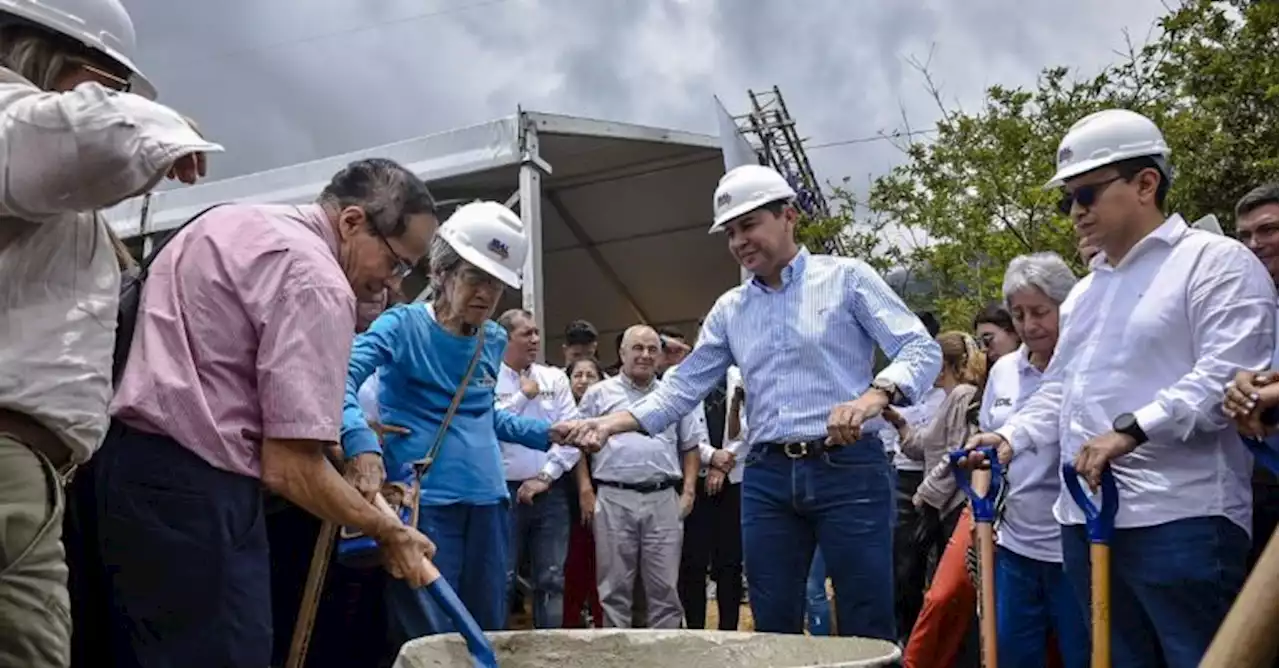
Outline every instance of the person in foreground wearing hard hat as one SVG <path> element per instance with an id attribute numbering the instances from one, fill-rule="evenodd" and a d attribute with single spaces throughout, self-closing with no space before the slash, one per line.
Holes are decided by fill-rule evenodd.
<path id="1" fill-rule="evenodd" d="M 1092 271 L 1071 290 L 1072 315 L 1063 322 L 1056 350 L 1035 393 L 995 432 L 974 436 L 969 446 L 994 446 L 1006 463 L 1022 450 L 1061 447 L 1061 457 L 1096 490 L 1107 466 L 1114 472 L 1120 492 L 1111 551 L 1112 644 L 1116 666 L 1151 666 L 1158 656 L 1174 668 L 1196 666 L 1243 583 L 1249 547 L 1251 459 L 1221 410 L 1225 385 L 1238 368 L 1262 369 L 1270 362 L 1276 339 L 1276 297 L 1267 272 L 1237 240 L 1190 228 L 1180 215 L 1162 213 L 1172 180 L 1168 146 L 1154 122 L 1129 110 L 1107 110 L 1087 116 L 1071 127 L 1057 151 L 1057 172 L 1047 186 L 1062 189 L 1062 207 L 1083 239 L 1101 251 L 1091 262 Z M 1053 511 L 1062 526 L 1063 567 L 1084 610 L 1090 606 L 1090 559 L 1083 515 L 1063 487 Z"/>
<path id="2" fill-rule="evenodd" d="M 191 184 L 204 174 L 204 155 L 222 148 L 203 139 L 179 113 L 150 101 L 155 92 L 134 64 L 135 38 L 131 19 L 117 0 L 2 0 L 0 6 L 0 168 L 6 176 L 0 184 L 0 384 L 0 664 L 36 668 L 69 665 L 73 622 L 69 616 L 68 573 L 62 542 L 64 511 L 69 498 L 63 490 L 73 468 L 89 460 L 106 433 L 121 268 L 134 262 L 96 211 L 148 191 L 167 176 Z"/>
<path id="3" fill-rule="evenodd" d="M 369 497 L 381 491 L 385 478 L 412 488 L 415 477 L 421 475 L 420 499 L 406 493 L 401 504 L 418 517 L 418 528 L 438 544 L 437 567 L 484 630 L 501 630 L 506 624 L 510 500 L 499 441 L 544 451 L 551 446 L 551 422 L 522 417 L 495 407 L 495 391 L 508 335 L 501 325 L 490 320 L 506 287 L 519 289 L 528 242 L 519 217 L 495 202 L 476 202 L 459 207 L 441 228 L 430 249 L 431 301 L 394 307 L 375 320 L 369 330 L 355 339 L 348 370 L 346 400 L 343 412 L 342 443 L 358 489 Z M 395 645 L 421 636 L 454 631 L 452 623 L 425 591 L 400 581 L 387 584 L 389 625 Z M 387 433 L 380 444 L 358 402 L 358 389 L 376 369 L 379 375 L 379 410 L 383 422 L 404 427 L 408 433 Z M 429 459 L 424 475 L 413 464 Z"/>
<path id="4" fill-rule="evenodd" d="M 752 393 L 747 402 L 747 421 L 751 426 L 742 492 L 743 543 L 750 603 L 758 632 L 802 632 L 805 583 L 815 546 L 820 546 L 834 584 L 840 635 L 895 639 L 892 528 L 895 479 L 879 439 L 861 428 L 887 405 L 912 403 L 930 389 L 941 368 L 941 352 L 918 319 L 875 271 L 860 260 L 812 254 L 796 243 L 796 193 L 779 172 L 751 164 L 726 173 L 715 192 L 713 232 L 726 232 L 730 253 L 754 277 L 721 296 L 708 314 L 693 351 L 657 390 L 630 409 L 586 422 L 572 430 L 570 440 L 591 451 L 614 434 L 639 430 L 657 434 L 694 409 L 735 363 Z M 881 373 L 871 374 L 877 345 L 893 360 Z"/>
<path id="5" fill-rule="evenodd" d="M 378 510 L 346 482 L 326 457 L 326 449 L 339 438 L 347 362 L 356 325 L 356 304 L 397 285 L 424 254 L 437 225 L 434 199 L 417 175 L 388 159 L 354 161 L 334 175 L 315 203 L 301 206 L 229 204 L 210 209 L 181 230 L 157 255 L 143 292 L 128 361 L 110 409 L 114 419 L 96 466 L 100 552 L 111 581 L 114 666 L 190 668 L 269 665 L 273 630 L 264 487 L 325 520 L 355 526 L 377 539 L 391 574 L 420 584 L 428 576 L 421 557 L 434 549 L 426 537 Z"/>

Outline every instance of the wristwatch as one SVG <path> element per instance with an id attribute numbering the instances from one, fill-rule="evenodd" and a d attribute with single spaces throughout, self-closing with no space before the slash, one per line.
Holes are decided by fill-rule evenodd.
<path id="1" fill-rule="evenodd" d="M 1119 415 L 1114 419 L 1112 427 L 1113 431 L 1130 437 L 1134 439 L 1139 446 L 1149 441 L 1147 434 L 1142 429 L 1133 413 L 1126 412 Z"/>
<path id="2" fill-rule="evenodd" d="M 536 479 L 550 486 L 554 481 L 550 474 L 544 471 L 541 471 L 537 474 Z"/>
<path id="3" fill-rule="evenodd" d="M 903 401 L 904 396 L 896 384 L 891 381 L 880 378 L 875 378 L 871 384 L 871 389 L 879 390 L 885 393 L 889 399 L 890 405 L 898 405 Z"/>

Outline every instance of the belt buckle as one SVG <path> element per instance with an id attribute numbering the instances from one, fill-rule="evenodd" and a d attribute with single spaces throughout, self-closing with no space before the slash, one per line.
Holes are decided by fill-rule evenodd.
<path id="1" fill-rule="evenodd" d="M 809 442 L 790 442 L 783 445 L 783 451 L 786 456 L 791 459 L 801 459 L 807 457 L 810 453 Z"/>

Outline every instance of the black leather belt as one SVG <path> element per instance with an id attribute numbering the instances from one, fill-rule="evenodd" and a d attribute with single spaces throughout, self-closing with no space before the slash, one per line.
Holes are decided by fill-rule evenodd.
<path id="1" fill-rule="evenodd" d="M 670 479 L 656 482 L 644 483 L 628 483 L 596 479 L 595 483 L 601 486 L 610 487 L 643 493 L 653 493 L 675 488 L 681 483 L 681 479 Z"/>
<path id="2" fill-rule="evenodd" d="M 801 459 L 819 456 L 824 452 L 844 447 L 840 445 L 826 445 L 824 438 L 807 441 L 785 442 L 770 442 L 763 444 L 767 450 L 780 453 L 791 459 Z"/>

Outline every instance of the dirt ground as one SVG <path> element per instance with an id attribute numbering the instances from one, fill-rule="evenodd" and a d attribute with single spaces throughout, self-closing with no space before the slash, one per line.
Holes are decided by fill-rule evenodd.
<path id="1" fill-rule="evenodd" d="M 525 610 L 510 617 L 508 628 L 512 630 L 529 630 L 533 628 L 531 612 L 527 604 Z M 754 621 L 749 606 L 743 603 L 741 610 L 738 631 L 754 631 Z M 708 612 L 705 629 L 717 629 L 719 620 L 717 607 L 714 601 L 708 601 Z"/>

